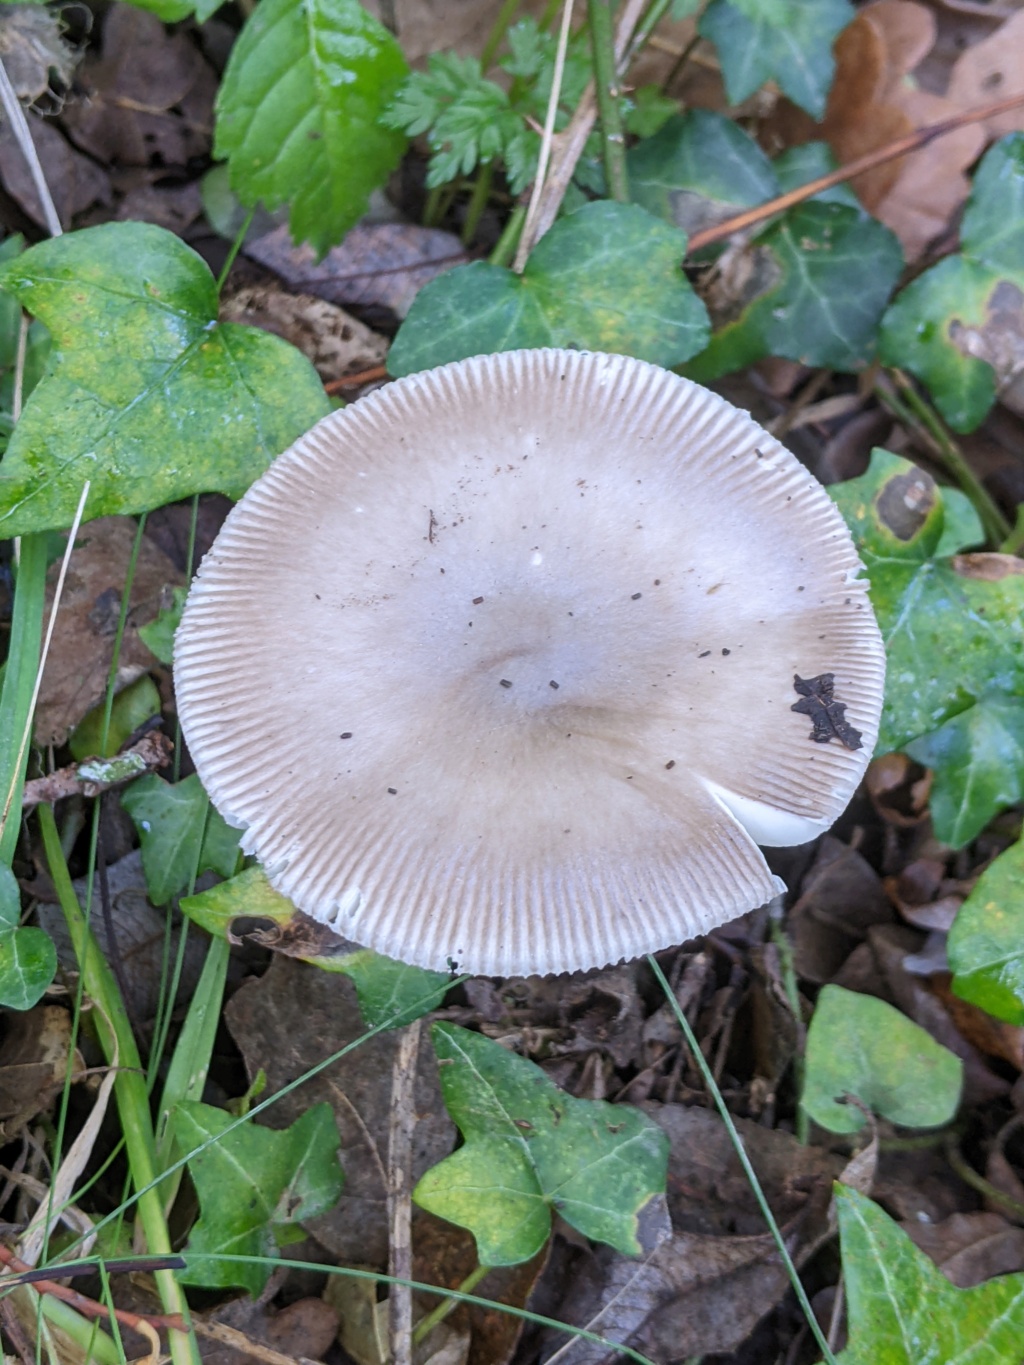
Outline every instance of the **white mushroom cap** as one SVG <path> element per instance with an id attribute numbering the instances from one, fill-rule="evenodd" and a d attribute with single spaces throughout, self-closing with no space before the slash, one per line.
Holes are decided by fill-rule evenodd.
<path id="1" fill-rule="evenodd" d="M 647 363 L 607 354 L 538 350 L 483 356 L 405 378 L 322 421 L 276 461 L 232 512 L 195 580 L 175 646 L 178 705 L 191 753 L 213 801 L 283 895 L 345 936 L 403 961 L 490 975 L 592 968 L 681 942 L 762 904 L 784 889 L 756 846 L 804 843 L 831 825 L 852 796 L 877 740 L 885 658 L 856 553 L 837 508 L 801 464 L 747 415 L 706 389 Z M 808 716 L 793 712 L 795 678 L 828 674 L 864 744 L 813 743 Z"/>

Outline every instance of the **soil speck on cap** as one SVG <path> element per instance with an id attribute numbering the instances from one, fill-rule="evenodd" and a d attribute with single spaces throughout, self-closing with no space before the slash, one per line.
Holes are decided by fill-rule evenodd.
<path id="1" fill-rule="evenodd" d="M 500 679 L 500 686 L 506 689 L 510 689 L 513 685 L 511 681 L 506 679 Z"/>

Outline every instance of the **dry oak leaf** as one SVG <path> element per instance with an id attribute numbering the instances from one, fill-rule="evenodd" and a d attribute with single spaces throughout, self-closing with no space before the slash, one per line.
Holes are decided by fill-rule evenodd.
<path id="1" fill-rule="evenodd" d="M 1024 9 L 1007 20 L 988 37 L 971 45 L 957 60 L 951 72 L 947 93 L 948 99 L 966 109 L 983 105 L 1016 95 L 1024 96 Z M 990 139 L 994 140 L 1010 132 L 1024 129 L 1024 103 L 1017 108 L 986 121 L 982 126 Z"/>

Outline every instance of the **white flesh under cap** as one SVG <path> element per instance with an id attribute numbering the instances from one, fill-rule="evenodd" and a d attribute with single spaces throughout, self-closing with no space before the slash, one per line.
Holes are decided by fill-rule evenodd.
<path id="1" fill-rule="evenodd" d="M 500 975 L 587 969 L 680 943 L 767 901 L 783 888 L 756 846 L 804 843 L 830 826 L 849 801 L 874 747 L 883 692 L 884 652 L 850 536 L 829 497 L 797 460 L 745 414 L 706 389 L 644 362 L 603 354 L 538 349 L 479 357 L 400 380 L 324 420 L 277 460 L 232 512 L 194 583 L 174 649 L 178 704 L 190 751 L 214 803 L 263 864 L 273 885 L 307 913 L 386 955 L 429 967 Z M 793 712 L 794 680 L 828 674 L 864 747 L 813 742 L 809 717 Z"/>

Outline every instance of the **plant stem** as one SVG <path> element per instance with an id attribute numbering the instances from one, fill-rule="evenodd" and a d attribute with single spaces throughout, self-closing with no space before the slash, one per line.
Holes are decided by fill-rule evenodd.
<path id="1" fill-rule="evenodd" d="M 628 62 L 642 49 L 656 26 L 666 15 L 673 0 L 652 0 L 650 7 L 637 26 L 631 39 L 628 56 Z"/>
<path id="2" fill-rule="evenodd" d="M 414 1330 L 412 1336 L 414 1346 L 420 1344 L 440 1322 L 444 1320 L 458 1304 L 458 1299 L 448 1298 L 441 1301 L 434 1310 L 422 1318 Z M 487 1274 L 492 1267 L 479 1265 L 456 1287 L 459 1293 L 470 1293 Z"/>
<path id="3" fill-rule="evenodd" d="M 118 1067 L 114 1088 L 133 1182 L 137 1190 L 138 1216 L 149 1251 L 157 1255 L 171 1254 L 172 1248 L 157 1181 L 156 1149 L 145 1079 L 139 1053 L 114 976 L 87 924 L 72 885 L 52 809 L 41 804 L 38 816 L 48 865 L 77 958 L 85 991 L 97 1007 L 94 1018 L 97 1035 L 108 1063 Z M 186 1324 L 189 1320 L 189 1305 L 173 1271 L 164 1269 L 153 1273 L 165 1313 L 182 1315 Z M 168 1336 L 173 1365 L 199 1365 L 199 1355 L 193 1336 L 173 1329 Z"/>
<path id="4" fill-rule="evenodd" d="M 798 981 L 794 963 L 792 945 L 779 918 L 772 912 L 770 921 L 772 940 L 778 950 L 782 982 L 789 1005 L 797 1024 L 799 1035 L 805 1034 L 802 1016 Z M 801 1145 L 807 1145 L 809 1137 L 809 1123 L 807 1114 L 800 1101 L 803 1092 L 804 1076 L 803 1056 L 799 1048 L 793 1058 L 794 1079 L 798 1098 L 796 1112 L 796 1136 Z"/>
<path id="5" fill-rule="evenodd" d="M 470 199 L 467 205 L 465 218 L 461 234 L 461 242 L 467 247 L 472 243 L 482 214 L 488 202 L 493 178 L 494 160 L 483 163 L 478 169 Z"/>
<path id="6" fill-rule="evenodd" d="M 20 834 L 22 793 L 29 751 L 20 752 L 25 729 L 30 723 L 35 680 L 40 658 L 46 585 L 48 536 L 44 532 L 22 537 L 12 615 L 7 664 L 0 703 L 0 808 L 4 812 L 0 836 L 0 861 L 10 867 Z"/>
<path id="7" fill-rule="evenodd" d="M 521 0 L 504 0 L 481 52 L 480 59 L 482 72 L 486 74 L 493 64 L 498 49 L 521 4 Z"/>
<path id="8" fill-rule="evenodd" d="M 588 0 L 588 15 L 590 26 L 597 101 L 601 128 L 605 172 L 610 196 L 620 202 L 628 202 L 629 194 L 625 150 L 625 139 L 618 99 L 620 92 L 616 64 L 612 23 L 612 5 L 609 0 Z"/>
<path id="9" fill-rule="evenodd" d="M 525 205 L 516 205 L 489 258 L 489 262 L 494 265 L 508 266 L 513 258 L 524 226 L 527 211 Z"/>
<path id="10" fill-rule="evenodd" d="M 252 223 L 255 213 L 255 205 L 248 212 L 235 236 L 216 282 L 218 297 L 223 289 L 229 274 L 242 247 Z"/>
<path id="11" fill-rule="evenodd" d="M 1009 523 L 965 458 L 939 418 L 905 374 L 895 369 L 888 372 L 900 391 L 895 392 L 884 384 L 876 384 L 876 391 L 886 406 L 910 426 L 925 435 L 930 446 L 951 476 L 972 502 L 980 518 L 987 537 L 994 543 L 1002 543 L 1011 532 Z"/>
<path id="12" fill-rule="evenodd" d="M 1015 525 L 999 547 L 1002 553 L 1017 555 L 1024 549 L 1024 502 L 1017 506 Z"/>
<path id="13" fill-rule="evenodd" d="M 819 1325 L 797 1271 L 728 1108 L 686 1016 L 655 958 L 649 954 L 647 960 L 673 1011 L 700 1072 L 718 1110 L 756 1200 L 767 1223 L 785 1269 L 812 1334 L 828 1365 L 836 1365 L 835 1357 Z"/>

